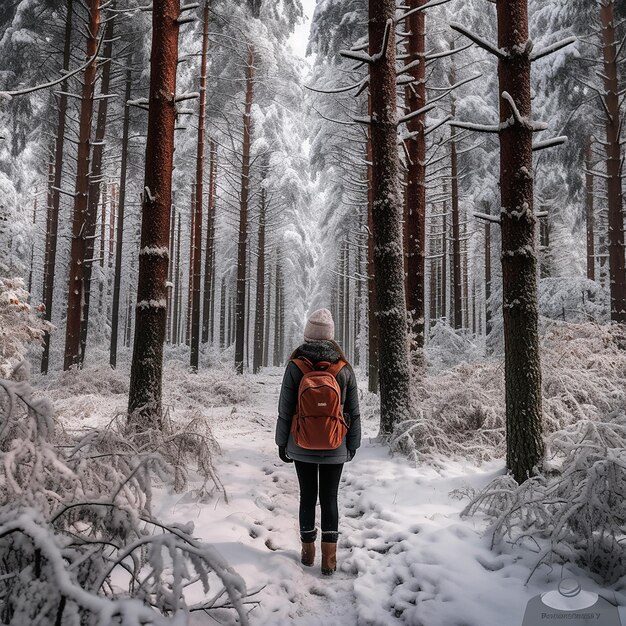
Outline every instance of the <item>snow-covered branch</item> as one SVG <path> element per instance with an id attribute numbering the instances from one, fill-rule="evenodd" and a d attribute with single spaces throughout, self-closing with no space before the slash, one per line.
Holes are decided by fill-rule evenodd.
<path id="1" fill-rule="evenodd" d="M 450 22 L 450 27 L 472 41 L 477 45 L 491 54 L 495 55 L 498 59 L 503 59 L 507 58 L 507 54 L 483 38 L 456 22 Z"/>

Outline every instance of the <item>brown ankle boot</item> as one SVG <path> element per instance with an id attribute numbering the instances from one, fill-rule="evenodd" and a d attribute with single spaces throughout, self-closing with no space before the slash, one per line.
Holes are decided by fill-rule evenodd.
<path id="1" fill-rule="evenodd" d="M 335 570 L 336 572 L 336 554 L 337 544 L 335 543 L 325 542 L 321 541 L 322 560 L 321 571 L 323 575 L 332 575 Z"/>
<path id="2" fill-rule="evenodd" d="M 306 543 L 302 542 L 301 559 L 302 564 L 306 566 L 313 566 L 315 558 L 315 543 Z"/>

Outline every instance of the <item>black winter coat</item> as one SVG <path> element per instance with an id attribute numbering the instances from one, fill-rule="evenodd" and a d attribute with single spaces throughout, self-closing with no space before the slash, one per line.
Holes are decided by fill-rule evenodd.
<path id="1" fill-rule="evenodd" d="M 348 431 L 339 448 L 332 450 L 310 450 L 302 448 L 296 444 L 291 433 L 292 418 L 296 411 L 299 385 L 303 375 L 297 365 L 290 361 L 287 365 L 282 384 L 278 409 L 279 415 L 277 423 L 275 441 L 279 447 L 286 447 L 288 456 L 297 461 L 324 464 L 337 464 L 347 462 L 349 458 L 348 450 L 355 450 L 359 448 L 361 439 L 361 429 L 357 382 L 352 366 L 346 365 L 337 376 L 337 381 L 341 391 L 341 398 L 344 416 L 348 425 Z M 321 361 L 338 362 L 340 355 L 331 341 L 317 341 L 303 343 L 297 350 L 295 356 L 304 356 L 314 364 Z"/>

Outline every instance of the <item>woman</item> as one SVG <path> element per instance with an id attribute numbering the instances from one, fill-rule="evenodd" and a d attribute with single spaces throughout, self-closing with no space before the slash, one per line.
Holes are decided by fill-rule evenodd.
<path id="1" fill-rule="evenodd" d="M 338 536 L 338 511 L 337 498 L 340 479 L 344 463 L 351 461 L 360 445 L 361 434 L 357 384 L 354 372 L 334 338 L 334 324 L 331 313 L 326 309 L 319 309 L 311 314 L 306 324 L 304 335 L 305 342 L 294 351 L 287 366 L 283 379 L 279 402 L 279 414 L 275 438 L 281 460 L 287 463 L 294 462 L 300 488 L 299 525 L 302 545 L 301 561 L 304 565 L 312 566 L 314 562 L 317 531 L 315 524 L 315 510 L 319 491 L 322 537 L 322 574 L 331 575 L 336 569 L 336 548 Z M 340 407 L 343 418 L 339 415 L 336 440 L 324 449 L 313 449 L 299 436 L 297 412 L 300 384 L 307 372 L 314 376 L 327 369 L 334 378 L 326 377 L 330 387 L 338 385 L 340 392 Z"/>

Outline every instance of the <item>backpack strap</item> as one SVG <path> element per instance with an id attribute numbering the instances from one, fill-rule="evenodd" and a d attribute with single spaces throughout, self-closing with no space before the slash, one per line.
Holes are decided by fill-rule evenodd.
<path id="1" fill-rule="evenodd" d="M 297 357 L 291 361 L 299 368 L 303 375 L 312 371 L 315 369 L 313 365 L 310 360 L 304 357 Z"/>
<path id="2" fill-rule="evenodd" d="M 339 373 L 347 364 L 347 362 L 341 359 L 335 363 L 332 363 L 324 370 L 330 373 L 336 378 Z"/>

